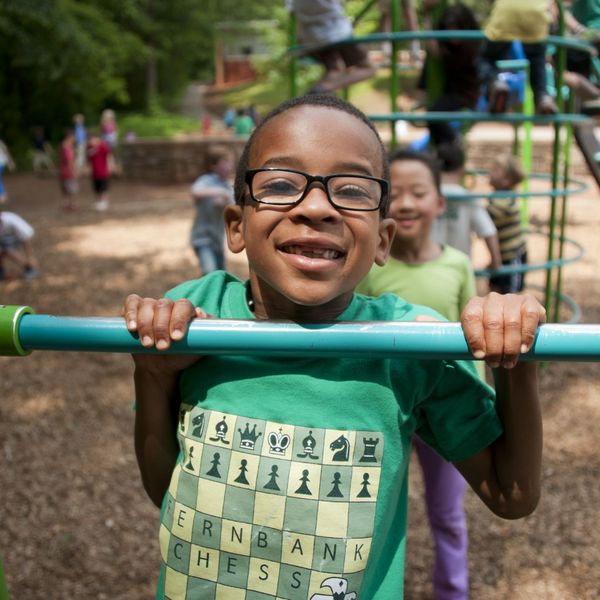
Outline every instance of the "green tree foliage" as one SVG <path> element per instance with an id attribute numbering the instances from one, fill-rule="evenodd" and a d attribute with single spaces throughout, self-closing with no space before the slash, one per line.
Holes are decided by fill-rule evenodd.
<path id="1" fill-rule="evenodd" d="M 96 123 L 100 112 L 105 106 L 131 110 L 148 109 L 175 98 L 189 80 L 213 78 L 214 26 L 218 21 L 269 18 L 280 0 L 101 0 L 0 0 L 0 135 L 17 154 L 26 145 L 33 127 L 44 126 L 50 138 L 56 141 L 75 113 L 82 112 L 88 117 L 88 123 Z"/>

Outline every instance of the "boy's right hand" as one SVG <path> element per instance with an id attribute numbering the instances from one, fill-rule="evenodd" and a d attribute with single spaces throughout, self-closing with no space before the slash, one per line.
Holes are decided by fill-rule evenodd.
<path id="1" fill-rule="evenodd" d="M 154 347 L 159 350 L 167 350 L 173 342 L 181 340 L 184 336 L 190 322 L 195 318 L 207 318 L 208 316 L 201 308 L 193 306 L 189 300 L 181 299 L 176 301 L 166 298 L 143 298 L 136 294 L 131 294 L 126 298 L 122 312 L 126 322 L 127 329 L 132 333 L 138 333 L 142 346 L 149 348 Z M 173 373 L 183 370 L 197 361 L 200 356 L 192 355 L 133 354 L 133 357 L 137 367 L 164 373 Z"/>

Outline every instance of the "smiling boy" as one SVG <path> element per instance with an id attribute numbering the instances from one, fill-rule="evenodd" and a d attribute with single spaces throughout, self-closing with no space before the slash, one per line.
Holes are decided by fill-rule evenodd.
<path id="1" fill-rule="evenodd" d="M 473 353 L 500 368 L 498 399 L 466 363 L 455 361 L 296 358 L 290 357 L 135 355 L 136 451 L 144 486 L 161 511 L 160 539 L 162 563 L 157 597 L 199 599 L 244 598 L 255 600 L 272 597 L 293 599 L 354 598 L 385 600 L 401 597 L 406 523 L 407 468 L 412 436 L 415 432 L 460 469 L 475 490 L 495 513 L 512 518 L 532 512 L 539 497 L 541 426 L 534 364 L 515 364 L 519 353 L 529 347 L 544 311 L 532 297 L 492 296 L 471 301 L 462 322 Z M 181 285 L 159 300 L 132 295 L 125 300 L 124 315 L 130 331 L 139 333 L 143 346 L 163 349 L 182 337 L 191 319 L 212 314 L 219 318 L 291 320 L 300 323 L 335 321 L 412 320 L 432 313 L 390 294 L 377 299 L 354 294 L 354 289 L 374 263 L 385 263 L 394 231 L 394 221 L 385 217 L 388 203 L 386 154 L 377 133 L 364 115 L 351 105 L 329 96 L 309 96 L 287 102 L 267 116 L 251 137 L 238 165 L 235 188 L 236 205 L 225 208 L 228 248 L 248 255 L 250 279 L 244 283 L 221 271 Z"/>

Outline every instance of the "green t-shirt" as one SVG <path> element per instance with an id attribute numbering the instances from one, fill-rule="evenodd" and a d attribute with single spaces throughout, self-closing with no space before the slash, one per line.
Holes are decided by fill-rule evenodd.
<path id="1" fill-rule="evenodd" d="M 470 298 L 476 295 L 476 289 L 473 271 L 468 257 L 462 252 L 446 245 L 436 260 L 418 264 L 409 264 L 391 257 L 383 267 L 375 265 L 364 280 L 359 284 L 357 291 L 366 295 L 379 296 L 387 292 L 394 293 L 409 302 L 430 307 L 450 321 L 458 321 L 463 307 Z"/>
<path id="2" fill-rule="evenodd" d="M 307 600 L 334 592 L 355 593 L 357 599 L 378 600 L 400 598 L 403 585 L 407 495 L 407 472 L 412 434 L 417 433 L 448 460 L 461 460 L 488 446 L 502 431 L 495 411 L 493 390 L 480 381 L 469 364 L 457 361 L 362 358 L 337 359 L 208 355 L 182 374 L 180 418 L 177 426 L 180 452 L 161 510 L 160 543 L 162 562 L 157 598 L 203 599 L 226 598 Z M 246 284 L 222 271 L 178 286 L 168 294 L 172 298 L 186 298 L 218 318 L 254 319 L 246 303 Z M 356 294 L 339 320 L 348 321 L 414 320 L 417 314 L 432 313 L 389 294 L 376 299 Z"/>

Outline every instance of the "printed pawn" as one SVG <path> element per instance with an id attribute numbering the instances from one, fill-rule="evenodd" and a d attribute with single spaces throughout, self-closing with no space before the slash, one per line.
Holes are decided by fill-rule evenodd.
<path id="1" fill-rule="evenodd" d="M 279 476 L 277 472 L 278 470 L 278 466 L 274 464 L 271 468 L 270 478 L 268 482 L 263 486 L 263 489 L 268 489 L 277 491 L 281 491 L 276 481 Z"/>
<path id="2" fill-rule="evenodd" d="M 362 488 L 358 494 L 357 495 L 358 498 L 369 498 L 372 496 L 371 495 L 368 490 L 368 486 L 370 486 L 371 485 L 369 481 L 369 474 L 364 472 L 363 476 L 363 480 L 361 484 L 361 488 Z"/>
<path id="3" fill-rule="evenodd" d="M 339 472 L 335 472 L 333 481 L 331 482 L 333 486 L 332 490 L 327 494 L 327 497 L 331 497 L 342 498 L 343 495 L 340 490 L 341 479 L 341 475 Z"/>
<path id="4" fill-rule="evenodd" d="M 188 458 L 188 462 L 185 467 L 185 468 L 189 470 L 194 471 L 194 468 L 192 462 L 193 456 L 194 446 L 190 446 L 189 451 Z"/>
<path id="5" fill-rule="evenodd" d="M 300 478 L 301 484 L 299 488 L 295 492 L 296 494 L 313 495 L 307 485 L 309 472 L 307 469 L 302 471 L 302 477 Z"/>
<path id="6" fill-rule="evenodd" d="M 246 458 L 241 460 L 241 465 L 239 469 L 240 470 L 240 474 L 238 476 L 234 481 L 242 484 L 249 485 L 249 483 L 245 475 L 248 470 L 247 467 L 247 462 Z"/>
<path id="7" fill-rule="evenodd" d="M 211 462 L 212 467 L 211 468 L 206 474 L 206 475 L 218 478 L 220 479 L 221 477 L 220 473 L 218 469 L 218 465 L 220 465 L 220 453 L 216 452 L 215 454 L 214 452 L 213 458 Z"/>

